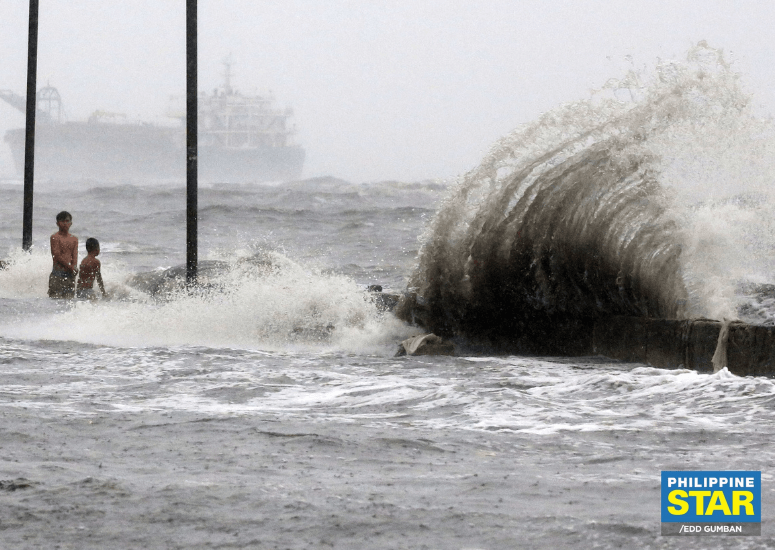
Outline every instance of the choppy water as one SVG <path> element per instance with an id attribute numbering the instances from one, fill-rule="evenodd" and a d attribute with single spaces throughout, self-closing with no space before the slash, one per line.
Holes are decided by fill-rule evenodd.
<path id="1" fill-rule="evenodd" d="M 547 461 L 569 478 L 581 450 L 592 456 L 627 455 L 637 444 L 624 442 L 631 434 L 650 433 L 653 456 L 636 452 L 610 483 L 657 483 L 660 469 L 710 465 L 723 469 L 766 469 L 775 416 L 775 387 L 771 380 L 664 370 L 594 358 L 510 357 L 393 357 L 400 340 L 420 331 L 375 308 L 364 288 L 375 283 L 395 292 L 411 286 L 431 303 L 439 326 L 470 334 L 504 326 L 523 329 L 535 316 L 550 324 L 560 316 L 592 317 L 620 313 L 674 316 L 744 316 L 756 322 L 772 323 L 773 243 L 770 159 L 771 127 L 747 111 L 746 98 L 723 64 L 710 71 L 700 48 L 687 65 L 661 66 L 656 86 L 614 83 L 605 91 L 613 96 L 563 107 L 501 141 L 482 165 L 455 184 L 434 182 L 353 184 L 329 178 L 277 185 L 213 185 L 200 189 L 200 257 L 229 264 L 215 289 L 196 295 L 183 293 L 156 300 L 130 284 L 134 276 L 185 262 L 185 193 L 180 185 L 41 182 L 36 193 L 33 253 L 20 253 L 22 188 L 19 181 L 0 183 L 0 247 L 11 266 L 0 274 L 0 413 L 47 420 L 156 414 L 256 420 L 339 429 L 350 425 L 366 435 L 390 428 L 411 439 L 434 438 L 434 446 L 464 446 L 471 433 L 489 434 L 506 447 L 512 437 L 537 450 L 514 458 L 534 474 Z M 82 244 L 88 236 L 100 238 L 104 276 L 112 301 L 100 303 L 57 304 L 45 298 L 50 259 L 47 242 L 59 209 L 73 213 L 73 231 Z M 653 516 L 628 517 L 600 546 L 666 546 L 648 533 L 658 521 L 656 500 Z M 536 500 L 539 515 L 559 514 L 560 497 Z M 546 536 L 560 544 L 574 538 L 544 526 Z M 616 507 L 625 508 L 639 496 L 622 494 Z M 735 436 L 736 446 L 725 448 L 722 440 Z"/>
<path id="2" fill-rule="evenodd" d="M 540 441 L 540 435 L 580 432 L 616 433 L 640 430 L 675 435 L 683 430 L 763 436 L 761 430 L 775 419 L 775 385 L 772 380 L 735 377 L 724 371 L 715 375 L 701 375 L 689 370 L 668 371 L 635 364 L 621 364 L 596 358 L 582 359 L 491 357 L 401 359 L 356 354 L 267 352 L 256 349 L 190 346 L 133 348 L 5 339 L 0 359 L 3 382 L 3 407 L 33 410 L 42 417 L 148 411 L 197 413 L 208 416 L 271 415 L 274 419 L 317 423 L 336 422 L 423 429 L 480 430 L 531 434 Z"/>

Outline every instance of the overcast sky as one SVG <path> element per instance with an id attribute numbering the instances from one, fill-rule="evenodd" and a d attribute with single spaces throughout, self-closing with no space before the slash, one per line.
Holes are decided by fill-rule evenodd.
<path id="1" fill-rule="evenodd" d="M 561 103 L 589 97 L 590 90 L 624 74 L 631 62 L 638 68 L 666 58 L 683 59 L 688 49 L 702 39 L 724 51 L 763 110 L 775 115 L 775 2 L 768 0 L 616 0 L 199 0 L 199 88 L 209 90 L 222 82 L 222 59 L 231 53 L 234 64 L 234 85 L 243 91 L 272 89 L 280 106 L 294 107 L 298 141 L 308 151 L 304 177 L 330 175 L 357 182 L 393 179 L 404 181 L 453 177 L 473 168 L 497 138 Z M 98 108 L 145 120 L 158 120 L 166 113 L 170 95 L 185 93 L 185 0 L 40 0 L 38 84 L 58 87 L 70 120 L 84 119 Z M 28 0 L 0 0 L 0 88 L 25 93 Z M 0 101 L 0 133 L 24 125 L 24 116 Z M 12 172 L 7 146 L 1 142 L 0 173 Z"/>

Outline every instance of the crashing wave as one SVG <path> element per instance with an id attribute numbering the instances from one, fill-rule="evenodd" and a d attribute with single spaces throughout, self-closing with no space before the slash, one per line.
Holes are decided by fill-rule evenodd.
<path id="1" fill-rule="evenodd" d="M 736 146 L 745 147 L 764 131 L 750 113 L 748 99 L 721 53 L 702 43 L 690 51 L 687 63 L 662 63 L 648 87 L 632 74 L 622 81 L 612 81 L 594 98 L 561 107 L 499 141 L 478 168 L 467 174 L 449 194 L 425 234 L 418 264 L 408 284 L 417 299 L 404 301 L 398 315 L 418 322 L 437 334 L 464 336 L 471 342 L 553 352 L 589 329 L 596 319 L 618 315 L 681 318 L 726 314 L 736 306 L 718 297 L 734 286 L 734 274 L 706 259 L 719 252 L 703 242 L 692 212 L 706 195 L 696 184 L 707 184 L 709 177 L 696 163 L 699 150 L 712 158 L 714 148 L 724 148 L 733 128 Z"/>

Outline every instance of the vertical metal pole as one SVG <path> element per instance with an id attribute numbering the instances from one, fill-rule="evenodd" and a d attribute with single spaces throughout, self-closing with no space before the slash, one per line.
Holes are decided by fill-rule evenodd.
<path id="1" fill-rule="evenodd" d="M 189 284 L 195 283 L 197 275 L 197 216 L 198 212 L 197 199 L 197 142 L 198 134 L 197 119 L 198 113 L 197 92 L 197 0 L 186 0 L 187 37 L 187 160 L 187 280 Z"/>
<path id="2" fill-rule="evenodd" d="M 32 246 L 33 194 L 35 125 L 37 107 L 36 96 L 37 51 L 38 33 L 38 0 L 30 0 L 29 15 L 28 48 L 27 82 L 26 101 L 25 161 L 24 174 L 23 209 L 23 228 L 22 249 L 28 251 Z"/>

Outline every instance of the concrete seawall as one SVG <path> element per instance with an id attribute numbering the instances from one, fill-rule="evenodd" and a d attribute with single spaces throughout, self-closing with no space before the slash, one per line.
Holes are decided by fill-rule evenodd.
<path id="1" fill-rule="evenodd" d="M 686 368 L 704 372 L 713 372 L 712 359 L 717 345 L 722 322 L 704 319 L 690 320 L 672 320 L 625 317 L 614 317 L 595 323 L 593 334 L 593 353 L 625 361 L 642 362 L 661 368 Z M 770 376 L 775 375 L 775 327 L 750 325 L 739 322 L 729 324 L 726 359 L 728 371 L 737 375 Z"/>
<path id="2" fill-rule="evenodd" d="M 714 373 L 713 357 L 719 343 L 719 336 L 723 325 L 720 321 L 705 319 L 675 320 L 620 316 L 554 326 L 541 342 L 521 335 L 478 344 L 475 338 L 466 338 L 465 352 L 492 354 L 554 354 L 564 356 L 599 355 L 624 361 L 645 363 L 660 368 L 686 368 L 705 373 Z M 745 324 L 741 322 L 730 322 L 726 342 L 725 364 L 731 373 L 741 376 L 775 376 L 775 327 Z M 403 296 L 393 311 L 399 318 L 433 332 L 437 327 L 428 326 L 427 307 L 412 293 Z M 441 336 L 451 337 L 440 331 Z"/>

